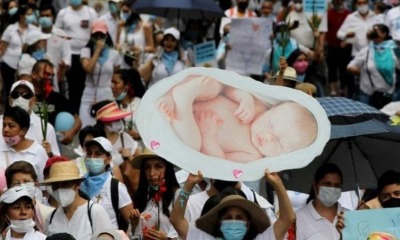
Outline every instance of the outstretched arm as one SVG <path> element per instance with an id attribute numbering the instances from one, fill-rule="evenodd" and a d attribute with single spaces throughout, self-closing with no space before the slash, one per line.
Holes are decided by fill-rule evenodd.
<path id="1" fill-rule="evenodd" d="M 185 240 L 187 236 L 189 228 L 189 222 L 184 218 L 184 214 L 186 209 L 187 202 L 190 194 L 194 186 L 202 181 L 203 177 L 202 178 L 202 174 L 199 170 L 197 175 L 189 174 L 188 178 L 185 184 L 181 190 L 180 196 L 176 199 L 172 210 L 170 216 L 170 221 L 173 226 L 181 238 Z"/>
<path id="2" fill-rule="evenodd" d="M 276 222 L 274 223 L 273 228 L 276 239 L 283 239 L 291 224 L 295 219 L 295 214 L 285 188 L 278 174 L 276 173 L 270 173 L 267 169 L 265 172 L 265 180 L 270 183 L 273 187 L 278 197 L 279 203 L 280 214 Z"/>

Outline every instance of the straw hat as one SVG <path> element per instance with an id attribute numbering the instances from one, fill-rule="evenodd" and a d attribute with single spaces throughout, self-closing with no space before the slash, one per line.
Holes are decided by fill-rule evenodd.
<path id="1" fill-rule="evenodd" d="M 96 114 L 96 120 L 99 120 L 103 122 L 111 122 L 122 119 L 132 114 L 131 112 L 124 111 L 120 109 L 119 108 L 116 102 L 112 102 L 108 104 L 107 104 L 99 109 Z"/>
<path id="2" fill-rule="evenodd" d="M 295 71 L 295 69 L 291 67 L 287 67 L 284 72 L 283 79 L 288 80 L 294 81 L 297 82 L 302 82 L 297 79 L 296 69 Z M 280 73 L 279 71 L 278 71 L 275 76 L 274 78 L 276 79 Z"/>
<path id="3" fill-rule="evenodd" d="M 137 156 L 135 156 L 131 162 L 131 164 L 134 168 L 139 169 L 141 168 L 142 161 L 143 159 L 152 158 L 161 158 L 161 157 L 157 155 L 149 149 L 145 147 L 143 153 Z"/>
<path id="4" fill-rule="evenodd" d="M 80 177 L 80 173 L 78 168 L 74 161 L 68 160 L 70 161 L 66 161 L 56 162 L 51 166 L 49 174 L 49 178 L 42 182 L 42 184 L 47 184 L 57 182 L 59 182 L 77 180 L 83 180 L 83 177 Z"/>
<path id="5" fill-rule="evenodd" d="M 209 234 L 215 236 L 216 233 L 214 231 L 215 226 L 218 226 L 218 215 L 220 211 L 228 207 L 239 207 L 246 211 L 251 217 L 250 224 L 256 229 L 257 233 L 262 233 L 270 226 L 270 222 L 268 217 L 260 206 L 255 203 L 244 198 L 238 195 L 231 195 L 222 199 L 220 203 L 209 211 L 201 217 L 196 220 L 196 227 Z"/>

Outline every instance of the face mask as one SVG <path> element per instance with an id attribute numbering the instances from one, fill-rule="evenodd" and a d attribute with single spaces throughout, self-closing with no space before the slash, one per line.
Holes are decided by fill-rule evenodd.
<path id="1" fill-rule="evenodd" d="M 25 233 L 32 230 L 35 225 L 35 223 L 31 217 L 30 219 L 22 220 L 9 220 L 10 222 L 10 228 L 14 231 L 18 233 Z"/>
<path id="2" fill-rule="evenodd" d="M 116 98 L 117 101 L 121 101 L 126 97 L 127 93 L 127 91 L 124 91 L 117 97 Z"/>
<path id="3" fill-rule="evenodd" d="M 71 6 L 75 6 L 74 7 L 78 6 L 82 4 L 82 0 L 70 0 L 70 2 Z"/>
<path id="4" fill-rule="evenodd" d="M 30 99 L 25 99 L 21 96 L 16 99 L 13 99 L 12 102 L 11 106 L 14 107 L 18 106 L 19 107 L 20 107 L 26 111 L 29 112 L 30 110 Z"/>
<path id="5" fill-rule="evenodd" d="M 309 64 L 308 63 L 307 61 L 297 61 L 299 62 L 295 62 L 293 66 L 298 74 L 303 74 L 305 73 L 307 69 Z"/>
<path id="6" fill-rule="evenodd" d="M 46 53 L 44 49 L 41 49 L 37 50 L 32 53 L 32 57 L 39 61 L 40 60 L 42 60 L 45 56 Z"/>
<path id="7" fill-rule="evenodd" d="M 383 208 L 389 208 L 400 207 L 400 199 L 398 198 L 393 198 L 392 196 L 389 200 L 385 200 L 387 201 L 381 203 L 381 204 Z"/>
<path id="8" fill-rule="evenodd" d="M 74 200 L 76 195 L 76 191 L 74 189 L 68 188 L 60 188 L 55 191 L 54 191 L 52 196 L 53 196 L 62 207 L 66 207 L 72 204 Z"/>
<path id="9" fill-rule="evenodd" d="M 224 239 L 233 240 L 242 240 L 245 235 L 247 231 L 246 221 L 236 220 L 222 220 L 221 223 L 220 229 L 223 234 L 224 238 Z"/>
<path id="10" fill-rule="evenodd" d="M 247 1 L 243 2 L 239 2 L 237 5 L 240 10 L 246 10 L 249 4 L 249 2 Z"/>
<path id="11" fill-rule="evenodd" d="M 27 15 L 25 16 L 25 20 L 26 24 L 31 24 L 36 22 L 36 18 L 32 13 L 31 15 Z"/>
<path id="12" fill-rule="evenodd" d="M 9 8 L 8 13 L 11 17 L 12 16 L 18 11 L 18 8 L 15 7 L 10 9 Z"/>
<path id="13" fill-rule="evenodd" d="M 294 4 L 294 6 L 295 10 L 299 11 L 302 10 L 303 6 L 302 3 L 298 3 Z"/>
<path id="14" fill-rule="evenodd" d="M 114 121 L 116 122 L 112 122 L 111 125 L 112 126 L 107 126 L 107 127 L 109 131 L 109 132 L 120 133 L 124 128 L 122 121 Z"/>
<path id="15" fill-rule="evenodd" d="M 105 168 L 104 158 L 86 158 L 85 161 L 85 165 L 87 170 L 93 175 L 97 175 L 103 172 Z"/>
<path id="16" fill-rule="evenodd" d="M 109 11 L 112 13 L 118 13 L 118 11 L 119 11 L 117 6 L 116 3 L 112 2 L 110 2 L 109 5 Z"/>
<path id="17" fill-rule="evenodd" d="M 53 24 L 52 18 L 48 17 L 40 17 L 39 19 L 39 23 L 41 27 L 46 28 L 50 28 Z"/>
<path id="18" fill-rule="evenodd" d="M 31 198 L 34 198 L 36 193 L 36 187 L 34 182 L 26 182 L 28 183 L 23 183 L 20 185 L 26 189 L 28 193 Z"/>
<path id="19" fill-rule="evenodd" d="M 360 5 L 362 6 L 357 6 L 357 9 L 360 14 L 366 14 L 369 10 L 369 9 L 368 5 Z"/>
<path id="20" fill-rule="evenodd" d="M 13 137 L 9 137 L 3 136 L 4 141 L 7 145 L 7 146 L 11 147 L 19 143 L 21 139 L 22 138 L 18 135 L 17 135 Z"/>
<path id="21" fill-rule="evenodd" d="M 317 196 L 317 197 L 325 207 L 330 207 L 332 206 L 338 201 L 341 196 L 341 189 L 339 188 L 329 187 L 321 186 L 319 189 L 319 193 Z"/>

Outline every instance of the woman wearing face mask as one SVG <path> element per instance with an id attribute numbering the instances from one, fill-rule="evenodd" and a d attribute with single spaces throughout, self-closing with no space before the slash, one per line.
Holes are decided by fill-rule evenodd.
<path id="1" fill-rule="evenodd" d="M 38 182 L 37 177 L 35 170 L 32 165 L 28 162 L 24 161 L 16 161 L 8 167 L 5 171 L 5 175 L 7 182 L 7 188 L 18 187 L 16 186 L 24 187 L 27 191 L 29 195 L 32 199 L 34 207 L 34 222 L 35 220 L 37 230 L 44 233 L 44 225 L 46 220 L 50 215 L 54 209 L 53 207 L 50 207 L 42 203 L 43 197 L 41 190 L 37 186 Z"/>
<path id="2" fill-rule="evenodd" d="M 133 113 L 131 115 L 124 118 L 123 121 L 125 130 L 132 138 L 136 140 L 140 140 L 140 136 L 136 127 L 135 114 L 137 112 L 141 99 L 146 91 L 139 74 L 137 70 L 133 69 L 127 70 L 126 69 L 114 72 L 112 79 L 112 83 L 111 87 L 115 98 L 120 108 L 125 111 Z"/>
<path id="3" fill-rule="evenodd" d="M 10 108 L 7 108 L 3 116 L 3 126 L 2 133 L 3 139 L 0 143 L 0 147 L 5 150 L 2 151 L 3 167 L 7 167 L 16 161 L 23 159 L 31 163 L 34 167 L 39 180 L 43 180 L 43 171 L 46 159 L 48 158 L 47 154 L 43 147 L 38 142 L 25 138 L 25 137 L 30 125 L 30 117 L 26 111 L 19 107 L 14 107 Z"/>
<path id="4" fill-rule="evenodd" d="M 163 39 L 161 43 L 161 51 L 154 58 L 150 59 L 145 63 L 139 67 L 139 73 L 143 78 L 148 88 L 157 82 L 178 72 L 186 68 L 185 62 L 181 58 L 179 42 L 180 38 L 180 33 L 177 29 L 172 27 L 165 30 Z"/>
<path id="5" fill-rule="evenodd" d="M 202 175 L 200 171 L 197 176 L 190 174 L 184 186 L 180 191 L 179 197 L 175 199 L 173 210 L 172 209 L 170 220 L 182 239 L 201 239 L 206 240 L 210 239 L 241 240 L 247 240 L 256 239 L 262 240 L 283 239 L 290 225 L 295 219 L 294 213 L 285 189 L 281 180 L 277 173 L 270 173 L 266 170 L 264 179 L 273 186 L 277 194 L 279 200 L 280 212 L 279 217 L 271 227 L 270 220 L 261 207 L 253 202 L 236 195 L 226 196 L 214 207 L 196 220 L 196 227 L 189 223 L 184 217 L 185 210 L 188 198 L 194 186 L 202 181 Z"/>
<path id="6" fill-rule="evenodd" d="M 178 197 L 178 193 L 179 185 L 176 178 L 173 165 L 155 154 L 146 148 L 143 153 L 134 158 L 132 162 L 133 167 L 140 170 L 139 185 L 134 197 L 134 205 L 137 210 L 135 216 L 136 221 L 133 222 L 132 226 L 137 225 L 135 229 L 135 235 L 140 235 L 145 239 L 153 239 L 158 240 L 173 239 L 179 237 L 169 221 L 170 213 L 173 204 L 173 200 Z"/>
<path id="7" fill-rule="evenodd" d="M 16 72 L 18 62 L 22 53 L 22 48 L 28 32 L 38 28 L 32 24 L 35 20 L 35 16 L 32 8 L 26 6 L 19 6 L 17 12 L 12 16 L 10 20 L 10 25 L 6 29 L 3 34 L 1 38 L 0 47 L 0 56 L 2 57 L 1 70 L 2 77 L 3 81 L 3 96 L 7 96 L 10 91 L 12 83 L 16 80 L 14 76 Z"/>
<path id="8" fill-rule="evenodd" d="M 349 64 L 346 69 L 351 73 L 356 75 L 360 75 L 360 94 L 359 92 L 360 101 L 371 105 L 379 109 L 391 101 L 391 95 L 394 91 L 396 79 L 396 69 L 399 63 L 394 50 L 397 46 L 396 45 L 389 35 L 389 28 L 383 24 L 375 24 L 368 37 L 373 41 L 368 46 L 361 50 Z"/>
<path id="9" fill-rule="evenodd" d="M 9 240 L 14 239 L 37 240 L 45 240 L 46 236 L 40 232 L 35 230 L 35 223 L 33 219 L 34 214 L 34 210 L 33 201 L 27 190 L 23 187 L 17 186 L 7 190 L 6 192 L 1 195 L 0 200 L 0 215 L 2 219 L 0 226 L 1 233 L 9 227 L 4 238 L 2 239 Z"/>
<path id="10" fill-rule="evenodd" d="M 27 35 L 25 43 L 22 51 L 23 53 L 18 63 L 18 73 L 19 79 L 32 80 L 31 76 L 32 70 L 33 65 L 38 61 L 44 59 L 49 59 L 49 56 L 46 55 L 46 40 L 50 38 L 52 34 L 45 34 L 38 30 L 31 30 Z"/>
<path id="11" fill-rule="evenodd" d="M 110 142 L 105 137 L 98 137 L 88 141 L 84 144 L 86 149 L 85 165 L 88 172 L 84 175 L 85 179 L 81 184 L 81 190 L 94 202 L 96 202 L 103 206 L 107 212 L 114 228 L 126 231 L 131 217 L 133 217 L 132 211 L 134 211 L 131 198 L 124 184 L 115 179 L 113 179 L 110 166 L 111 160 L 111 153 L 113 148 Z M 118 192 L 117 202 L 112 198 L 113 192 Z M 113 187 L 115 180 L 117 189 L 113 189 Z M 114 205 L 118 203 L 115 207 Z"/>
<path id="12" fill-rule="evenodd" d="M 205 39 L 203 35 L 204 30 L 203 29 L 203 21 L 201 20 L 190 19 L 186 25 L 186 30 L 183 32 L 185 33 L 181 42 L 182 44 L 183 50 L 187 52 L 188 60 L 190 66 L 195 66 L 195 65 L 194 58 L 195 60 L 194 51 L 194 46 L 203 42 Z"/>
<path id="13" fill-rule="evenodd" d="M 340 239 L 340 235 L 335 226 L 338 213 L 345 210 L 338 202 L 338 201 L 341 196 L 341 188 L 343 181 L 343 176 L 341 171 L 335 164 L 327 163 L 318 168 L 316 172 L 307 205 L 296 212 L 296 222 L 297 228 L 296 235 L 297 239 L 309 239 L 310 235 L 314 239 Z"/>
<path id="14" fill-rule="evenodd" d="M 70 234 L 78 240 L 85 240 L 89 239 L 93 233 L 112 228 L 112 225 L 109 217 L 106 211 L 100 205 L 89 200 L 87 200 L 87 196 L 80 190 L 80 186 L 83 179 L 79 174 L 79 169 L 73 161 L 60 161 L 52 164 L 49 173 L 49 177 L 41 183 L 51 187 L 51 195 L 57 200 L 59 207 L 54 210 L 46 222 L 45 230 L 47 229 L 46 234 L 50 236 L 56 233 L 60 233 L 65 232 Z"/>
<path id="15" fill-rule="evenodd" d="M 95 124 L 89 113 L 90 108 L 94 103 L 108 99 L 113 99 L 111 88 L 111 82 L 110 80 L 114 71 L 119 69 L 120 59 L 118 52 L 112 49 L 113 45 L 112 41 L 108 33 L 107 25 L 104 20 L 96 20 L 92 26 L 92 33 L 91 38 L 85 48 L 82 49 L 81 54 L 81 60 L 82 66 L 86 73 L 85 88 L 83 92 L 79 113 L 82 121 L 82 127 Z"/>

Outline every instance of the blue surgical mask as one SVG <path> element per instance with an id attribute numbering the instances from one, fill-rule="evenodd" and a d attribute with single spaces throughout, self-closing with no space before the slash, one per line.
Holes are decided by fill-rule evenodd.
<path id="1" fill-rule="evenodd" d="M 25 15 L 25 20 L 26 24 L 31 24 L 36 22 L 36 18 L 35 15 L 31 14 L 32 15 Z"/>
<path id="2" fill-rule="evenodd" d="M 86 158 L 85 161 L 85 165 L 88 172 L 93 175 L 97 175 L 103 172 L 105 168 L 104 158 Z"/>
<path id="3" fill-rule="evenodd" d="M 81 5 L 82 4 L 82 0 L 70 0 L 70 5 L 75 7 Z"/>
<path id="4" fill-rule="evenodd" d="M 116 3 L 114 2 L 109 2 L 109 11 L 112 13 L 117 13 L 119 10 Z"/>
<path id="5" fill-rule="evenodd" d="M 38 50 L 37 50 L 33 52 L 32 51 L 32 55 L 31 53 L 32 57 L 36 59 L 36 60 L 40 60 L 44 59 L 46 52 L 44 49 L 40 49 Z"/>
<path id="6" fill-rule="evenodd" d="M 44 28 L 50 28 L 53 24 L 52 18 L 48 17 L 40 17 L 39 20 L 39 25 Z"/>
<path id="7" fill-rule="evenodd" d="M 246 223 L 245 221 L 237 220 L 222 220 L 221 223 L 220 229 L 223 234 L 225 240 L 242 240 L 247 232 L 247 228 Z"/>
<path id="8" fill-rule="evenodd" d="M 11 17 L 12 16 L 18 11 L 18 8 L 15 7 L 10 9 L 9 8 L 8 13 Z"/>
<path id="9" fill-rule="evenodd" d="M 121 16 L 122 20 L 126 21 L 129 17 L 130 15 L 130 13 L 128 12 L 121 12 Z"/>
<path id="10" fill-rule="evenodd" d="M 126 97 L 127 93 L 127 91 L 123 91 L 120 95 L 119 93 L 119 96 L 116 97 L 117 102 L 118 101 L 121 101 Z"/>
<path id="11" fill-rule="evenodd" d="M 277 40 L 275 41 L 281 42 L 282 40 L 282 34 L 281 33 L 277 33 L 275 39 Z"/>

